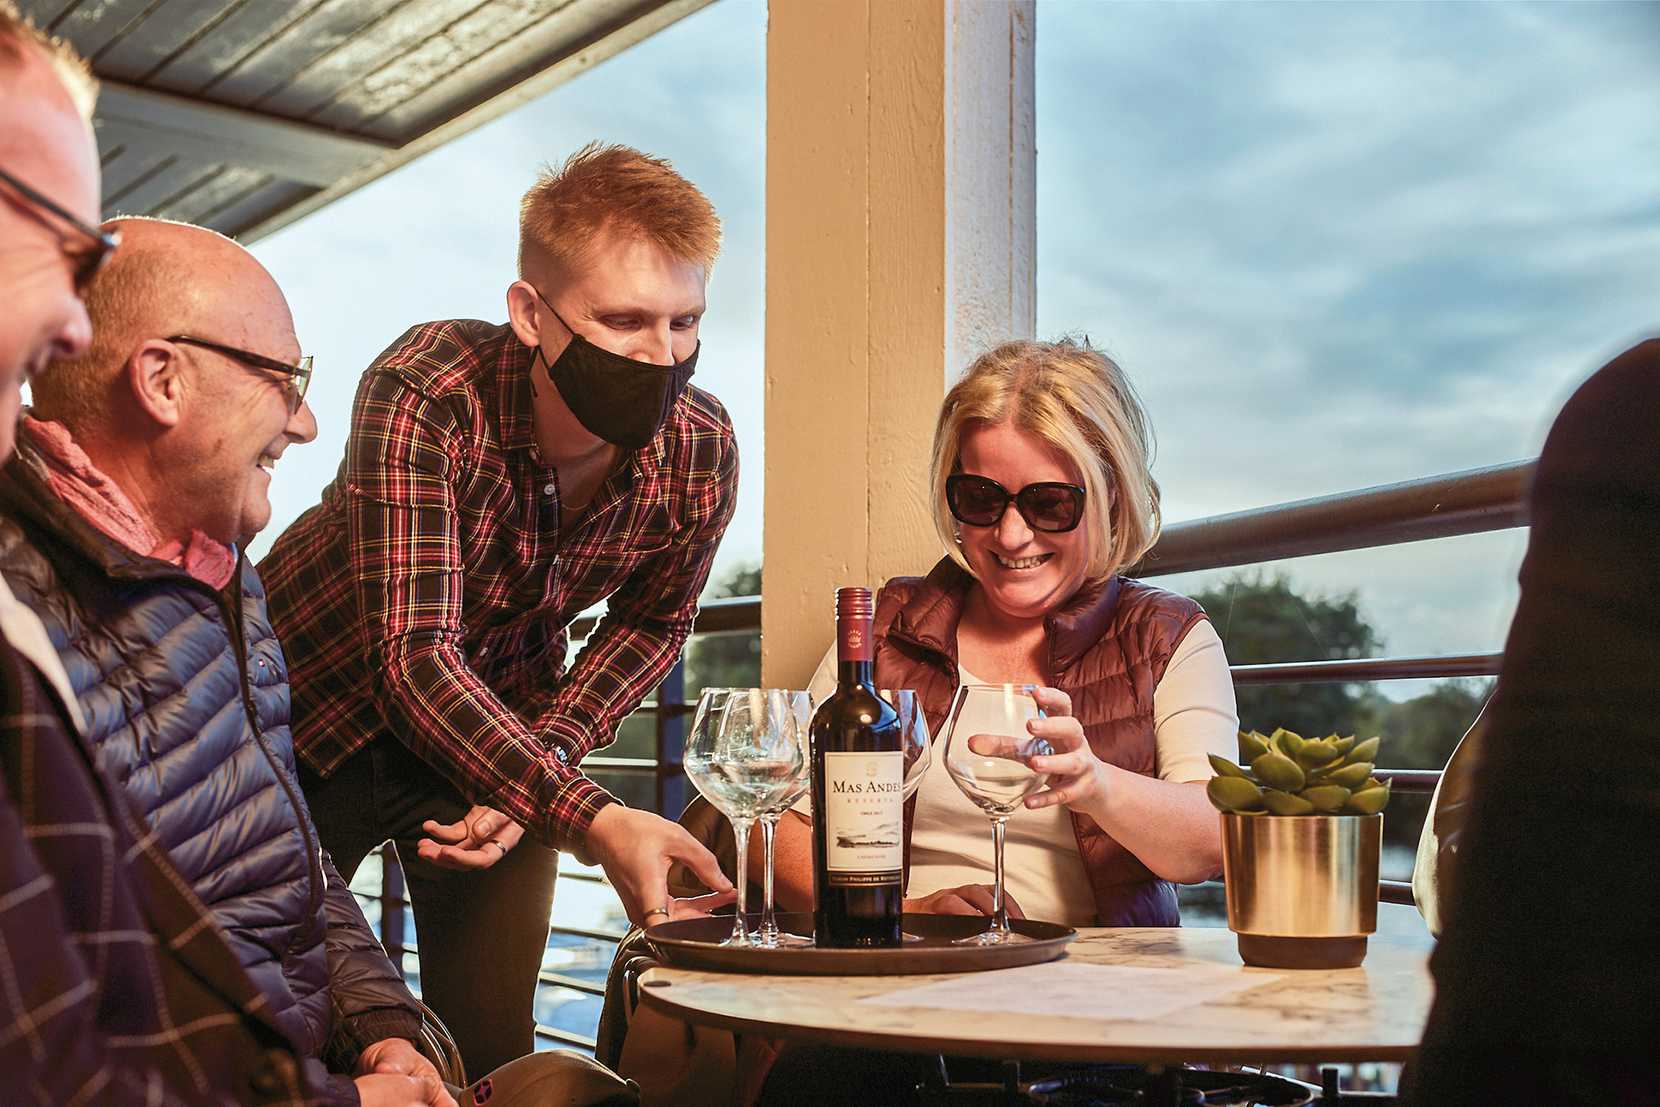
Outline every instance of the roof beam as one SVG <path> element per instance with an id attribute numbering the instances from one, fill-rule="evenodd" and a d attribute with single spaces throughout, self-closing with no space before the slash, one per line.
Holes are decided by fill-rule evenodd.
<path id="1" fill-rule="evenodd" d="M 709 0 L 641 0 L 627 13 L 586 40 L 575 45 L 536 74 L 397 147 L 387 147 L 371 162 L 362 163 L 354 172 L 337 174 L 322 184 L 321 190 L 302 200 L 286 206 L 268 218 L 237 233 L 237 240 L 248 245 L 298 220 L 403 165 L 527 103 L 713 2 Z"/>
<path id="2" fill-rule="evenodd" d="M 263 171 L 277 177 L 320 188 L 335 186 L 342 178 L 355 177 L 367 167 L 387 157 L 397 148 L 388 144 L 238 108 L 151 90 L 118 81 L 101 80 L 97 114 L 102 120 L 138 128 L 154 136 L 157 148 L 175 151 L 210 163 L 227 164 Z"/>

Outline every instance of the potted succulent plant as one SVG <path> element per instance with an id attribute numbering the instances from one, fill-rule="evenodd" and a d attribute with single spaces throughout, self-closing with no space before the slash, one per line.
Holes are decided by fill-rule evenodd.
<path id="1" fill-rule="evenodd" d="M 1221 813 L 1228 924 L 1238 937 L 1239 954 L 1247 964 L 1283 968 L 1336 968 L 1360 965 L 1376 923 L 1382 813 L 1391 791 L 1372 774 L 1380 739 L 1330 736 L 1311 740 L 1281 728 L 1266 737 L 1254 731 L 1239 733 L 1240 765 L 1212 754 L 1210 761 L 1217 774 L 1207 785 L 1208 796 Z"/>

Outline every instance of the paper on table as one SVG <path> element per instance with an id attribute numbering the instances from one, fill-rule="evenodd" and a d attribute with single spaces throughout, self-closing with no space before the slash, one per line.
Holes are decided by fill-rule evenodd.
<path id="1" fill-rule="evenodd" d="M 1222 965 L 1193 965 L 1176 968 L 1160 968 L 1053 962 L 1032 966 L 957 975 L 945 980 L 902 988 L 857 1001 L 863 1004 L 888 1007 L 921 1007 L 965 1011 L 1052 1015 L 1107 1020 L 1153 1021 L 1185 1007 L 1222 1000 L 1234 994 L 1281 980 L 1281 974 L 1252 973 Z"/>

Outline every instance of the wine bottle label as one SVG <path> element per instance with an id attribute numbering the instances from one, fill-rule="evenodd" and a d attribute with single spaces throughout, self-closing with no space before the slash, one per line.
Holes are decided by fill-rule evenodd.
<path id="1" fill-rule="evenodd" d="M 832 885 L 872 885 L 896 883 L 901 879 L 903 840 L 903 753 L 899 751 L 879 752 L 826 752 L 824 756 L 824 810 L 827 878 Z"/>

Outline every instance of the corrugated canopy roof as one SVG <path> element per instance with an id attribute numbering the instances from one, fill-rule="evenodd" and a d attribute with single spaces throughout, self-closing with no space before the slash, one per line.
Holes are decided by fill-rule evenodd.
<path id="1" fill-rule="evenodd" d="M 205 224 L 250 242 L 570 78 L 706 4 L 711 0 L 22 0 L 21 6 L 38 24 L 70 40 L 91 62 L 103 85 L 96 116 L 106 213 L 155 214 Z"/>

